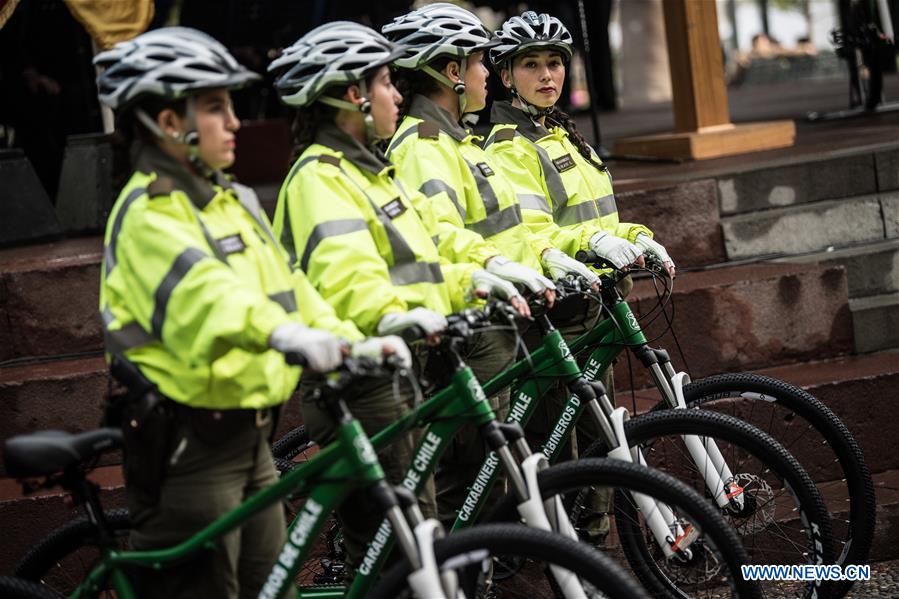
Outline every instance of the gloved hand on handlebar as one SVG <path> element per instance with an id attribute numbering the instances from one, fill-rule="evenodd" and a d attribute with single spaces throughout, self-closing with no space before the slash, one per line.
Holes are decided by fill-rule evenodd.
<path id="1" fill-rule="evenodd" d="M 612 235 L 605 231 L 600 231 L 593 235 L 589 242 L 590 249 L 607 262 L 616 268 L 623 269 L 629 266 L 641 258 L 642 253 L 638 247 L 624 239 Z"/>
<path id="2" fill-rule="evenodd" d="M 377 328 L 378 334 L 383 335 L 397 334 L 406 329 L 415 326 L 419 326 L 426 336 L 431 336 L 445 330 L 448 324 L 445 316 L 422 307 L 418 307 L 404 313 L 389 313 L 382 317 Z"/>
<path id="3" fill-rule="evenodd" d="M 530 310 L 527 303 L 514 284 L 495 275 L 485 270 L 476 270 L 472 275 L 472 283 L 474 290 L 479 296 L 484 297 L 491 295 L 504 299 L 510 302 L 522 316 L 526 317 L 530 316 Z"/>
<path id="4" fill-rule="evenodd" d="M 675 278 L 676 266 L 664 247 L 645 233 L 639 233 L 635 240 L 635 244 L 645 253 L 653 254 L 662 264 L 666 269 L 671 278 Z"/>
<path id="5" fill-rule="evenodd" d="M 555 291 L 555 286 L 552 281 L 531 268 L 525 266 L 501 256 L 494 256 L 487 261 L 486 266 L 486 271 L 507 281 L 525 285 L 531 292 L 540 294 L 548 290 Z"/>
<path id="6" fill-rule="evenodd" d="M 598 285 L 600 280 L 597 274 L 589 269 L 586 265 L 572 258 L 560 250 L 555 248 L 550 248 L 543 252 L 542 261 L 544 268 L 549 272 L 553 279 L 558 279 L 570 274 L 582 277 L 592 286 Z"/>
<path id="7" fill-rule="evenodd" d="M 310 369 L 321 373 L 333 371 L 342 363 L 347 345 L 345 340 L 325 330 L 310 328 L 298 323 L 289 323 L 278 326 L 269 337 L 269 347 L 283 353 L 295 353 L 304 357 Z"/>
<path id="8" fill-rule="evenodd" d="M 412 358 L 411 353 L 407 345 L 400 337 L 393 335 L 379 337 L 370 337 L 353 344 L 351 350 L 352 357 L 362 357 L 381 362 L 385 358 L 393 356 L 401 367 L 406 368 L 411 368 L 412 364 Z"/>

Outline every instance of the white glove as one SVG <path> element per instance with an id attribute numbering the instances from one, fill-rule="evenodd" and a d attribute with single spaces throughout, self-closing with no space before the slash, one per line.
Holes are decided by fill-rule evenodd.
<path id="1" fill-rule="evenodd" d="M 471 279 L 473 287 L 477 291 L 481 292 L 510 301 L 514 298 L 519 298 L 522 303 L 526 303 L 524 299 L 513 284 L 485 270 L 477 270 L 473 272 Z"/>
<path id="2" fill-rule="evenodd" d="M 635 244 L 645 253 L 647 252 L 655 255 L 663 265 L 672 269 L 676 266 L 664 247 L 645 233 L 639 233 L 635 240 Z"/>
<path id="3" fill-rule="evenodd" d="M 385 350 L 392 352 L 390 355 L 395 356 L 399 363 L 404 368 L 411 368 L 412 364 L 412 358 L 411 353 L 408 347 L 400 337 L 393 335 L 379 337 L 370 337 L 358 342 L 354 343 L 351 349 L 351 355 L 354 357 L 362 357 L 371 359 L 378 362 L 382 362 L 385 357 Z"/>
<path id="4" fill-rule="evenodd" d="M 395 334 L 413 326 L 419 326 L 427 337 L 445 330 L 448 325 L 446 318 L 442 315 L 422 307 L 418 307 L 404 313 L 387 313 L 379 322 L 377 329 L 379 335 Z"/>
<path id="5" fill-rule="evenodd" d="M 512 283 L 519 283 L 524 285 L 530 289 L 533 293 L 542 293 L 548 289 L 555 290 L 555 286 L 551 280 L 538 273 L 537 271 L 501 256 L 495 256 L 486 262 L 486 270 L 490 273 Z"/>
<path id="6" fill-rule="evenodd" d="M 632 264 L 640 257 L 642 253 L 638 247 L 624 239 L 612 235 L 605 231 L 600 231 L 593 235 L 589 242 L 590 249 L 615 267 L 620 269 L 628 266 Z"/>
<path id="7" fill-rule="evenodd" d="M 335 370 L 343 362 L 343 349 L 346 344 L 345 340 L 325 330 L 310 328 L 298 323 L 288 323 L 279 326 L 274 330 L 269 339 L 270 347 L 282 353 L 297 353 L 305 358 L 308 366 L 312 370 L 323 373 Z"/>
<path id="8" fill-rule="evenodd" d="M 542 262 L 545 269 L 549 272 L 553 279 L 558 279 L 570 274 L 582 277 L 591 285 L 600 281 L 598 275 L 592 271 L 584 264 L 572 258 L 557 248 L 552 248 L 545 251 L 542 256 Z"/>

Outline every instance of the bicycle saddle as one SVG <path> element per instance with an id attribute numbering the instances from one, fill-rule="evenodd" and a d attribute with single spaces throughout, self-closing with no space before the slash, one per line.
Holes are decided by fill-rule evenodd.
<path id="1" fill-rule="evenodd" d="M 104 452 L 122 447 L 122 430 L 111 428 L 102 428 L 76 434 L 51 430 L 16 436 L 7 440 L 4 445 L 4 463 L 7 473 L 11 476 L 19 478 L 49 475 L 61 471 L 90 459 Z"/>

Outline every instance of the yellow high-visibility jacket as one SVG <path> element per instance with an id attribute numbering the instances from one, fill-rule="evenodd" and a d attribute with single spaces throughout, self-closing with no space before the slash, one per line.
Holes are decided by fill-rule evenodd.
<path id="1" fill-rule="evenodd" d="M 512 186 L 492 164 L 492 159 L 475 142 L 481 139 L 465 129 L 446 111 L 424 96 L 416 95 L 412 98 L 409 111 L 389 144 L 387 156 L 397 167 L 397 178 L 408 188 L 421 191 L 428 200 L 416 208 L 423 214 L 430 213 L 437 225 L 436 232 L 440 253 L 452 261 L 472 261 L 481 264 L 494 255 L 500 254 L 543 273 L 539 257 L 553 245 L 544 235 L 532 233 L 522 222 L 521 209 Z"/>
<path id="2" fill-rule="evenodd" d="M 277 242 L 252 190 L 227 181 L 219 172 L 210 181 L 191 174 L 174 159 L 154 146 L 137 145 L 136 170 L 117 200 L 108 220 L 101 273 L 100 306 L 108 358 L 118 355 L 130 361 L 169 398 L 194 407 L 214 409 L 262 408 L 283 402 L 293 393 L 301 370 L 287 365 L 282 355 L 267 346 L 274 328 L 289 321 L 329 330 L 352 341 L 363 337 L 353 324 L 338 319 L 329 304 L 320 297 L 302 273 L 290 269 L 286 252 Z"/>
<path id="3" fill-rule="evenodd" d="M 453 263 L 441 258 L 428 229 L 415 209 L 417 192 L 407 193 L 405 187 L 393 178 L 394 167 L 367 149 L 331 122 L 320 127 L 313 144 L 302 153 L 282 185 L 274 218 L 275 232 L 288 252 L 293 265 L 304 272 L 318 291 L 334 308 L 339 316 L 353 321 L 364 333 L 374 334 L 383 315 L 421 307 L 445 314 L 465 308 L 472 273 L 479 267 L 472 263 Z"/>
<path id="4" fill-rule="evenodd" d="M 548 129 L 532 120 L 526 112 L 512 106 L 510 102 L 503 101 L 492 104 L 491 121 L 494 125 L 486 142 L 486 151 L 496 166 L 512 184 L 521 206 L 523 220 L 532 231 L 549 237 L 554 246 L 573 256 L 580 250 L 587 249 L 590 238 L 598 231 L 606 231 L 633 243 L 639 233 L 653 234 L 648 228 L 640 224 L 620 222 L 610 174 L 591 165 L 578 150 L 562 127 L 554 126 Z M 593 159 L 601 165 L 599 157 L 594 152 Z"/>

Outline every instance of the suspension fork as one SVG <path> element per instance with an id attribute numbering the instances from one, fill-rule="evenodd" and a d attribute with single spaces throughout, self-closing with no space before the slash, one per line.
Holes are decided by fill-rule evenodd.
<path id="1" fill-rule="evenodd" d="M 702 472 L 706 486 L 720 508 L 729 508 L 742 509 L 744 500 L 741 489 L 736 483 L 732 473 L 723 455 L 714 440 L 694 435 L 683 435 L 682 438 L 697 468 Z M 675 372 L 667 350 L 649 348 L 648 344 L 635 347 L 633 353 L 649 371 L 660 393 L 671 409 L 686 409 L 683 387 L 689 380 L 689 376 L 683 372 Z"/>

